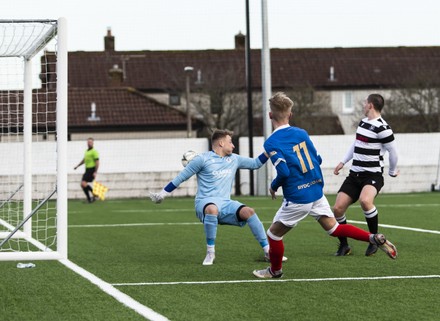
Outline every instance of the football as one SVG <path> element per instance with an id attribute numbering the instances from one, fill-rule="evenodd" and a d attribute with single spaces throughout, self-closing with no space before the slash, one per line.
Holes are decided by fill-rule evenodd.
<path id="1" fill-rule="evenodd" d="M 182 157 L 181 162 L 184 167 L 186 167 L 189 162 L 195 157 L 199 154 L 198 153 L 192 150 L 188 150 L 188 151 L 184 153 Z"/>

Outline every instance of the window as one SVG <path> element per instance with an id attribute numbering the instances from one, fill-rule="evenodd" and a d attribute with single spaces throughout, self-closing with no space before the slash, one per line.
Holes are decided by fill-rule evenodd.
<path id="1" fill-rule="evenodd" d="M 180 101 L 180 95 L 177 93 L 170 93 L 169 96 L 169 105 L 174 106 L 179 106 L 181 104 Z"/>
<path id="2" fill-rule="evenodd" d="M 353 93 L 350 91 L 346 91 L 348 92 L 344 92 L 343 97 L 343 105 L 342 112 L 345 114 L 350 114 L 354 112 L 354 100 Z"/>

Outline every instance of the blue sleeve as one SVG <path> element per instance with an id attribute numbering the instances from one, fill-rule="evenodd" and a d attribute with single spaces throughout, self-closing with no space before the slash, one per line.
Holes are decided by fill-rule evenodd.
<path id="1" fill-rule="evenodd" d="M 251 170 L 258 169 L 263 166 L 263 164 L 267 161 L 267 158 L 263 155 L 265 154 L 260 155 L 256 158 L 251 158 L 245 157 L 235 154 L 237 158 L 238 162 L 238 168 L 243 169 L 249 169 Z M 266 159 L 264 162 L 260 159 L 263 159 L 263 161 L 265 157 Z"/>
<path id="2" fill-rule="evenodd" d="M 266 153 L 263 153 L 259 155 L 258 158 L 262 164 L 265 164 L 267 162 L 268 158 L 265 154 Z"/>
<path id="3" fill-rule="evenodd" d="M 271 185 L 272 190 L 277 191 L 280 186 L 282 186 L 284 181 L 289 177 L 290 173 L 290 171 L 285 161 L 285 160 L 279 158 L 278 160 L 280 160 L 275 167 L 276 169 L 277 175 L 272 182 Z"/>
<path id="4" fill-rule="evenodd" d="M 169 193 L 170 193 L 176 189 L 177 187 L 171 182 L 167 184 L 164 188 L 165 191 Z"/>

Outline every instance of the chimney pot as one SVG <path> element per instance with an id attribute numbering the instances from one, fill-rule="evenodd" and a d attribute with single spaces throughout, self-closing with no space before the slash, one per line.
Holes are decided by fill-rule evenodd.
<path id="1" fill-rule="evenodd" d="M 107 34 L 104 38 L 104 44 L 106 53 L 107 51 L 111 52 L 115 51 L 115 39 L 111 32 L 111 28 L 109 27 L 107 30 Z"/>
<path id="2" fill-rule="evenodd" d="M 242 50 L 242 49 L 244 50 L 245 48 L 246 36 L 241 33 L 241 31 L 238 31 L 240 32 L 236 35 L 235 36 L 235 49 Z"/>
<path id="3" fill-rule="evenodd" d="M 116 64 L 109 70 L 109 74 L 112 87 L 116 87 L 121 86 L 124 77 L 124 73 L 123 69 L 119 68 L 120 67 Z"/>

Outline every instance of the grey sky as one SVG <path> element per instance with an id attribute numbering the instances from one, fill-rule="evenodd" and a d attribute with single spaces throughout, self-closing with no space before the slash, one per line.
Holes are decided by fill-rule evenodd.
<path id="1" fill-rule="evenodd" d="M 0 19 L 40 19 L 66 17 L 68 22 L 69 51 L 83 50 L 88 51 L 103 50 L 103 38 L 109 26 L 116 39 L 116 50 L 232 49 L 234 45 L 234 34 L 246 32 L 245 15 L 245 0 L 135 0 L 113 1 L 79 0 L 71 1 L 49 0 L 16 0 L 0 2 Z M 440 5 L 439 0 L 376 0 L 364 1 L 342 0 L 267 0 L 268 8 L 269 44 L 271 48 L 344 47 L 387 46 L 440 46 L 440 20 L 438 16 Z M 249 0 L 251 16 L 251 48 L 261 48 L 261 0 Z"/>

